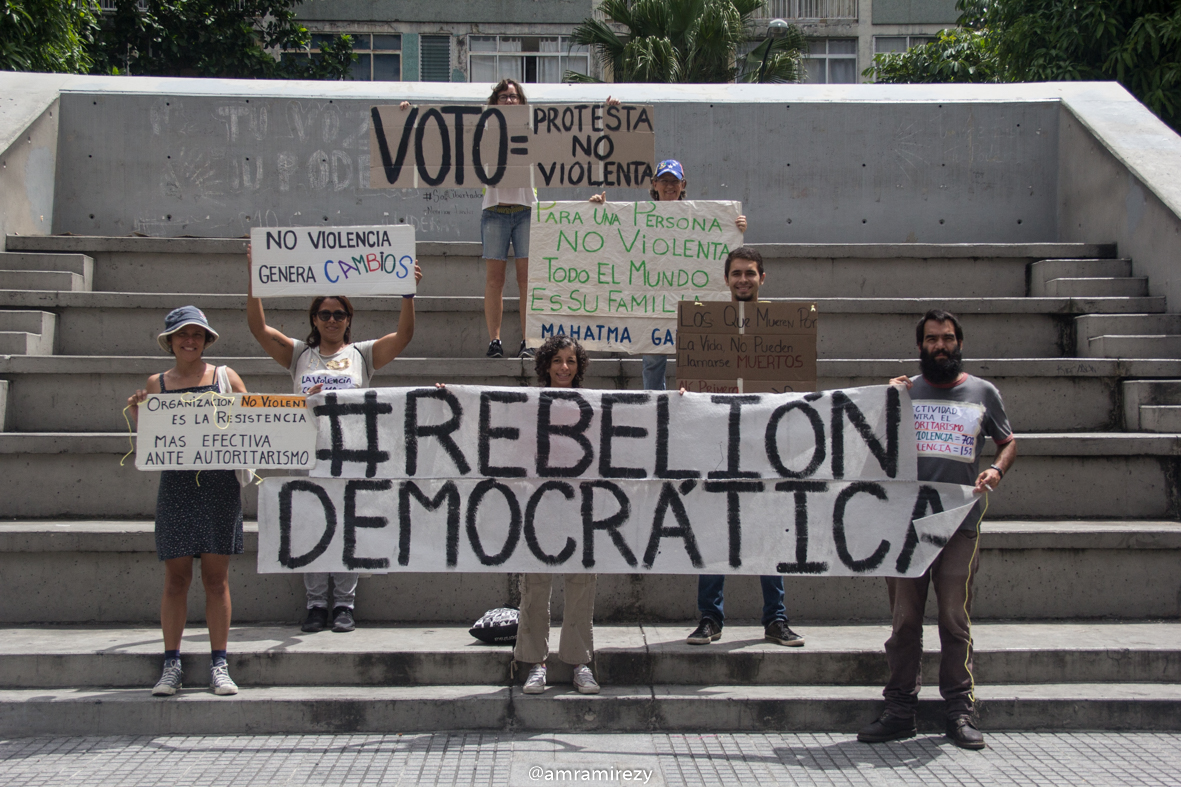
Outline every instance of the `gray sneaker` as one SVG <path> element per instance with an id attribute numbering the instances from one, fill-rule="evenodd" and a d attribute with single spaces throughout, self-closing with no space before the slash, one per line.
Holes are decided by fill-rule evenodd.
<path id="1" fill-rule="evenodd" d="M 531 666 L 522 691 L 527 694 L 540 694 L 544 692 L 546 688 L 546 666 L 543 662 Z"/>
<path id="2" fill-rule="evenodd" d="M 228 665 L 223 660 L 211 665 L 210 689 L 217 695 L 236 695 L 238 692 L 238 688 L 235 683 L 230 677 L 228 673 Z"/>
<path id="3" fill-rule="evenodd" d="M 600 691 L 600 687 L 589 668 L 585 664 L 575 666 L 573 673 L 573 684 L 580 694 L 598 694 Z"/>
<path id="4" fill-rule="evenodd" d="M 165 659 L 162 675 L 152 690 L 152 696 L 173 696 L 182 686 L 183 672 L 180 659 Z"/>

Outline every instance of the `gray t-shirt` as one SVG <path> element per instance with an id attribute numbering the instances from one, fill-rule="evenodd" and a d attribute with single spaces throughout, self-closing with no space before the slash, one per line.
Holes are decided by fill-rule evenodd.
<path id="1" fill-rule="evenodd" d="M 918 480 L 974 485 L 979 472 L 980 449 L 986 436 L 993 439 L 998 446 L 1006 444 L 1014 438 L 999 391 L 990 382 L 964 373 L 956 382 L 943 386 L 933 384 L 921 375 L 912 378 L 911 398 L 913 403 L 918 454 Z M 978 502 L 972 513 L 966 518 L 961 530 L 974 531 L 983 512 L 982 502 Z"/>
<path id="2" fill-rule="evenodd" d="M 373 348 L 375 340 L 352 343 L 345 346 L 333 355 L 323 356 L 317 348 L 310 348 L 302 341 L 293 338 L 293 352 L 291 365 L 288 370 L 292 376 L 295 394 L 304 393 L 317 383 L 323 384 L 325 390 L 332 390 L 369 387 L 373 366 Z"/>

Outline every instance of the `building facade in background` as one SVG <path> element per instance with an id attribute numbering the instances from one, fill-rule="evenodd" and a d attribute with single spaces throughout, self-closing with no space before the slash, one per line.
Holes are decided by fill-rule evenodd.
<path id="1" fill-rule="evenodd" d="M 444 3 L 433 0 L 308 0 L 298 10 L 301 22 L 313 32 L 313 50 L 325 36 L 347 33 L 353 37 L 358 58 L 353 71 L 353 79 L 381 81 L 437 81 L 493 83 L 507 77 L 526 84 L 560 82 L 567 70 L 607 79 L 590 51 L 572 44 L 568 36 L 581 21 L 597 13 L 598 0 L 466 0 Z M 956 22 L 955 0 L 767 0 L 756 24 L 752 46 L 764 36 L 769 20 L 779 18 L 799 26 L 810 40 L 806 66 L 808 83 L 857 83 L 877 52 L 899 51 L 927 41 Z"/>

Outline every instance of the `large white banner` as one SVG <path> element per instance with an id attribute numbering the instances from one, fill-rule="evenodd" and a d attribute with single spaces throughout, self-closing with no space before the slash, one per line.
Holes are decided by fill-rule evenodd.
<path id="1" fill-rule="evenodd" d="M 328 392 L 308 399 L 319 425 L 318 462 L 310 477 L 267 479 L 260 491 L 260 571 L 555 571 L 865 575 L 920 575 L 975 502 L 970 487 L 917 483 L 914 415 L 906 390 L 887 386 L 797 394 L 724 395 L 457 386 Z"/>
<path id="2" fill-rule="evenodd" d="M 434 480 L 267 478 L 260 492 L 259 571 L 488 572 L 775 574 L 842 576 L 920 576 L 975 503 L 969 486 L 886 481 L 832 481 L 793 479 L 658 480 L 470 479 Z"/>
<path id="3" fill-rule="evenodd" d="M 400 295 L 416 293 L 414 272 L 415 246 L 415 229 L 408 225 L 378 225 L 374 226 L 265 228 L 251 228 L 251 263 L 252 292 L 255 297 L 298 295 Z"/>
<path id="4" fill-rule="evenodd" d="M 587 349 L 652 354 L 676 354 L 677 303 L 682 300 L 718 301 L 731 299 L 724 278 L 724 262 L 730 250 L 742 244 L 742 235 L 734 224 L 742 209 L 738 202 L 702 201 L 614 203 L 597 204 L 584 202 L 537 202 L 532 217 L 528 292 L 522 297 L 521 306 L 526 312 L 526 341 L 535 348 L 552 335 L 564 334 L 576 337 Z"/>
<path id="5" fill-rule="evenodd" d="M 139 406 L 136 467 L 142 470 L 191 470 L 248 468 L 305 469 L 314 466 L 317 429 L 303 396 L 206 392 L 201 394 L 183 393 L 152 394 Z"/>

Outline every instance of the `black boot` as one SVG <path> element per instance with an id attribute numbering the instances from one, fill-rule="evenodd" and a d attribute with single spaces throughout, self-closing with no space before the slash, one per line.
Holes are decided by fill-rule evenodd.
<path id="1" fill-rule="evenodd" d="M 947 726 L 947 736 L 957 746 L 964 749 L 977 750 L 984 749 L 986 745 L 982 734 L 978 729 L 970 716 L 965 714 L 949 718 Z"/>
<path id="2" fill-rule="evenodd" d="M 876 720 L 859 731 L 857 737 L 858 741 L 869 743 L 877 743 L 914 737 L 917 733 L 914 715 L 905 717 L 893 715 L 890 711 L 886 711 Z"/>

